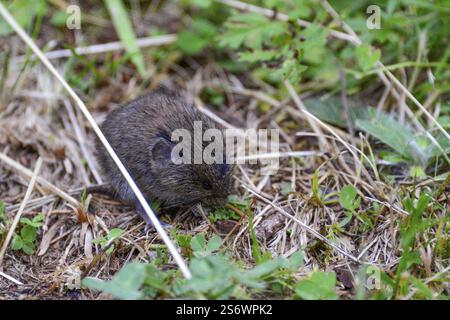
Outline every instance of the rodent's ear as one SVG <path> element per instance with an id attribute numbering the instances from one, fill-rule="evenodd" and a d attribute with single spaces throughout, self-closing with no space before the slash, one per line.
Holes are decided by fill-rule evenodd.
<path id="1" fill-rule="evenodd" d="M 150 146 L 150 156 L 151 154 L 152 163 L 159 167 L 164 167 L 168 165 L 171 160 L 171 155 L 173 144 L 169 141 L 166 139 L 159 137 L 153 140 Z"/>

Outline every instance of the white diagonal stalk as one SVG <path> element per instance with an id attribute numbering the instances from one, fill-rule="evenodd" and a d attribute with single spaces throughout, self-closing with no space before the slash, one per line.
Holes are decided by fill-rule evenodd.
<path id="1" fill-rule="evenodd" d="M 130 175 L 107 140 L 83 102 L 65 80 L 58 72 L 23 29 L 15 20 L 4 6 L 2 2 L 0 2 L 0 13 L 7 22 L 30 48 L 41 61 L 63 86 L 75 101 L 77 105 L 89 122 L 98 137 L 130 186 L 140 203 L 150 219 L 156 230 L 166 245 L 183 274 L 187 279 L 191 279 L 191 274 L 186 264 L 167 234 L 162 227 L 158 219 L 146 201 L 143 195 Z"/>

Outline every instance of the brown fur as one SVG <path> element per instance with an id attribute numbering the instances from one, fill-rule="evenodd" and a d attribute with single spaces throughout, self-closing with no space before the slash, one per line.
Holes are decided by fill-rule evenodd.
<path id="1" fill-rule="evenodd" d="M 183 128 L 189 130 L 193 138 L 193 121 L 202 121 L 203 130 L 215 127 L 214 123 L 194 107 L 186 104 L 181 98 L 163 91 L 159 91 L 141 97 L 111 112 L 101 126 L 102 131 L 146 198 L 150 201 L 157 199 L 166 207 L 179 207 L 202 203 L 207 206 L 224 205 L 230 190 L 231 182 L 232 166 L 225 164 L 175 164 L 170 161 L 166 161 L 167 153 L 177 142 L 170 141 L 173 130 Z M 104 175 L 109 181 L 118 199 L 136 205 L 139 213 L 140 207 L 134 194 L 102 144 L 97 138 L 96 145 L 96 156 Z"/>

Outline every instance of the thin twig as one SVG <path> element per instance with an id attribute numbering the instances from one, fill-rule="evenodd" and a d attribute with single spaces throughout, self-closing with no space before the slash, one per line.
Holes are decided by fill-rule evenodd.
<path id="1" fill-rule="evenodd" d="M 97 44 L 89 46 L 83 47 L 74 48 L 73 50 L 67 49 L 57 50 L 44 53 L 45 57 L 49 59 L 58 59 L 62 58 L 71 57 L 75 54 L 78 55 L 85 55 L 96 54 L 115 51 L 125 50 L 123 43 L 119 41 L 115 42 L 111 42 L 102 44 Z M 171 44 L 176 41 L 176 34 L 168 34 L 166 35 L 148 37 L 136 39 L 137 45 L 139 47 L 151 47 Z M 20 56 L 15 60 L 19 62 L 26 60 L 24 56 Z"/>
<path id="2" fill-rule="evenodd" d="M 23 283 L 12 277 L 0 271 L 0 276 L 2 276 L 7 279 L 16 284 L 17 285 L 23 285 Z"/>

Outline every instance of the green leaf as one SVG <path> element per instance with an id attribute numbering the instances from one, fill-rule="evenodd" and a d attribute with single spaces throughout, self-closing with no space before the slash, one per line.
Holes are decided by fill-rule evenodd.
<path id="1" fill-rule="evenodd" d="M 61 10 L 54 13 L 50 21 L 51 24 L 57 27 L 62 27 L 66 26 L 67 18 L 68 20 L 69 15 L 65 10 Z"/>
<path id="2" fill-rule="evenodd" d="M 339 224 L 340 227 L 343 227 L 348 224 L 351 220 L 353 216 L 351 212 L 347 211 L 345 211 L 345 217 Z"/>
<path id="3" fill-rule="evenodd" d="M 185 53 L 189 55 L 192 55 L 198 53 L 207 45 L 208 45 L 208 41 L 207 40 L 203 38 L 195 32 L 190 30 L 179 33 L 178 35 L 176 43 L 181 50 Z"/>
<path id="4" fill-rule="evenodd" d="M 25 0 L 15 0 L 13 1 L 9 1 L 9 4 L 7 6 L 8 11 L 10 12 L 16 21 L 20 26 L 25 27 L 30 23 L 31 23 L 36 15 L 43 15 L 46 10 L 46 0 L 37 0 L 33 1 Z M 5 20 L 0 15 L 0 36 L 4 36 L 9 34 L 13 32 L 13 30 Z"/>
<path id="5" fill-rule="evenodd" d="M 261 50 L 256 50 L 251 52 L 247 51 L 239 53 L 239 60 L 245 62 L 251 62 L 249 63 L 256 62 L 267 61 L 279 57 L 279 53 L 275 51 Z"/>
<path id="6" fill-rule="evenodd" d="M 214 42 L 214 37 L 217 32 L 217 27 L 209 21 L 205 19 L 197 18 L 192 21 L 191 28 L 178 34 L 176 43 L 183 52 L 188 55 L 193 55 L 198 53 L 206 47 Z"/>
<path id="7" fill-rule="evenodd" d="M 5 212 L 5 206 L 4 202 L 0 201 L 0 223 L 1 221 L 6 222 L 7 220 L 7 218 Z"/>
<path id="8" fill-rule="evenodd" d="M 247 272 L 247 275 L 252 278 L 259 278 L 270 274 L 274 271 L 278 269 L 282 266 L 282 262 L 281 259 L 277 258 L 275 259 L 274 259 L 263 262 L 255 267 L 251 270 Z"/>
<path id="9" fill-rule="evenodd" d="M 214 223 L 220 220 L 239 220 L 240 216 L 234 211 L 226 208 L 219 208 L 217 209 L 216 209 L 212 212 L 209 215 L 210 221 Z"/>
<path id="10" fill-rule="evenodd" d="M 194 4 L 202 8 L 206 8 L 210 6 L 212 2 L 212 0 L 192 0 L 193 4 Z"/>
<path id="11" fill-rule="evenodd" d="M 378 49 L 375 50 L 371 48 L 371 46 L 367 44 L 363 44 L 361 45 L 356 47 L 355 52 L 357 60 L 357 61 L 359 65 L 363 71 L 367 71 L 375 66 L 376 62 L 380 60 L 381 55 L 381 51 Z"/>
<path id="12" fill-rule="evenodd" d="M 421 166 L 411 166 L 409 169 L 409 174 L 411 177 L 422 178 L 420 179 L 426 178 L 427 175 L 426 174 L 423 167 Z"/>
<path id="13" fill-rule="evenodd" d="M 292 183 L 290 182 L 282 182 L 281 187 L 281 191 L 282 195 L 287 195 L 291 193 L 292 191 Z"/>
<path id="14" fill-rule="evenodd" d="M 236 278 L 238 278 L 238 271 L 235 266 L 229 263 L 223 256 L 217 255 L 213 255 L 211 256 L 201 257 L 192 259 L 190 265 L 190 269 L 192 273 L 192 278 L 188 281 L 184 287 L 185 291 L 203 292 L 210 299 L 227 299 L 236 285 Z"/>
<path id="15" fill-rule="evenodd" d="M 34 243 L 30 243 L 26 242 L 27 243 L 23 243 L 22 250 L 25 254 L 30 255 L 32 255 L 35 251 L 35 247 Z"/>
<path id="16" fill-rule="evenodd" d="M 295 20 L 301 18 L 306 18 L 310 15 L 312 11 L 311 12 L 310 4 L 303 0 L 293 0 L 293 3 L 295 7 L 296 8 L 288 13 L 290 19 Z"/>
<path id="17" fill-rule="evenodd" d="M 24 242 L 28 244 L 33 243 L 37 236 L 36 228 L 33 228 L 35 227 L 29 225 L 25 225 L 21 230 L 21 237 Z"/>
<path id="18" fill-rule="evenodd" d="M 180 235 L 176 235 L 176 239 L 178 244 L 181 248 L 191 248 L 190 244 L 191 244 L 192 237 L 191 235 L 187 235 L 179 234 Z"/>
<path id="19" fill-rule="evenodd" d="M 316 24 L 313 24 L 300 32 L 305 39 L 305 40 L 299 44 L 302 50 L 304 57 L 307 61 L 315 64 L 319 64 L 323 63 L 324 56 L 326 52 L 327 35 L 327 31 L 321 26 Z"/>
<path id="20" fill-rule="evenodd" d="M 343 104 L 341 99 L 335 98 L 331 98 L 324 100 L 317 99 L 311 98 L 304 101 L 306 109 L 321 120 L 341 127 L 347 127 L 347 121 L 346 117 L 348 116 L 351 124 L 355 126 L 355 121 L 358 119 L 362 120 L 371 118 L 369 112 L 370 108 L 367 106 L 354 105 L 350 105 L 347 113 L 345 107 Z"/>
<path id="21" fill-rule="evenodd" d="M 308 67 L 302 64 L 297 60 L 299 59 L 286 59 L 279 70 L 275 72 L 275 74 L 280 76 L 285 79 L 289 80 L 291 83 L 295 85 L 299 83 L 301 78 L 301 75 Z"/>
<path id="22" fill-rule="evenodd" d="M 116 31 L 120 39 L 129 55 L 131 60 L 136 67 L 140 75 L 144 77 L 145 69 L 143 56 L 137 44 L 135 35 L 130 21 L 126 10 L 122 0 L 103 0 L 109 12 Z"/>
<path id="23" fill-rule="evenodd" d="M 44 215 L 42 214 L 37 214 L 31 221 L 30 219 L 25 217 L 20 219 L 20 222 L 25 225 L 32 226 L 30 227 L 38 228 L 42 226 L 43 224 L 42 222 L 44 218 Z"/>
<path id="24" fill-rule="evenodd" d="M 398 163 L 403 162 L 406 160 L 396 153 L 385 150 L 381 150 L 379 153 L 380 158 L 385 161 L 387 162 L 394 163 Z"/>
<path id="25" fill-rule="evenodd" d="M 191 247 L 194 252 L 197 251 L 205 251 L 206 247 L 206 241 L 204 235 L 200 234 L 192 238 L 191 243 Z"/>
<path id="26" fill-rule="evenodd" d="M 428 299 L 433 299 L 433 291 L 424 283 L 418 279 L 414 277 L 411 276 L 409 280 L 418 290 L 421 294 L 422 294 Z"/>
<path id="27" fill-rule="evenodd" d="M 307 279 L 301 281 L 296 285 L 295 290 L 297 296 L 303 299 L 308 300 L 334 300 L 338 298 L 337 294 L 335 290 L 336 282 L 336 276 L 334 272 L 313 272 L 313 274 Z"/>
<path id="28" fill-rule="evenodd" d="M 346 185 L 341 189 L 339 197 L 339 201 L 342 207 L 348 210 L 353 211 L 358 207 L 360 203 L 360 198 L 358 197 L 357 199 L 357 191 L 355 187 L 350 185 Z"/>
<path id="29" fill-rule="evenodd" d="M 88 288 L 112 294 L 116 298 L 126 300 L 134 300 L 143 298 L 143 293 L 140 288 L 146 279 L 147 271 L 147 267 L 145 264 L 137 263 L 128 263 L 109 281 L 105 281 L 94 278 L 87 278 L 83 280 L 82 284 Z"/>
<path id="30" fill-rule="evenodd" d="M 296 272 L 304 263 L 304 255 L 300 252 L 294 252 L 289 258 L 285 259 L 283 259 L 282 266 L 287 269 L 293 272 Z"/>
<path id="31" fill-rule="evenodd" d="M 24 244 L 21 237 L 19 235 L 15 234 L 13 238 L 12 245 L 11 243 L 12 250 L 18 250 L 22 249 L 22 248 Z"/>
<path id="32" fill-rule="evenodd" d="M 123 230 L 122 230 L 118 228 L 114 228 L 110 230 L 107 237 L 108 237 L 109 240 L 112 240 L 118 238 L 123 234 Z"/>
<path id="33" fill-rule="evenodd" d="M 219 44 L 222 46 L 227 46 L 233 49 L 238 49 L 243 43 L 247 47 L 256 49 L 261 48 L 262 43 L 270 39 L 271 37 L 282 34 L 286 29 L 284 23 L 279 21 L 271 21 L 267 18 L 261 15 L 253 13 L 247 14 L 237 14 L 232 16 L 226 23 L 227 31 L 219 37 Z"/>
<path id="34" fill-rule="evenodd" d="M 212 252 L 211 253 L 218 250 L 220 247 L 222 243 L 222 241 L 220 237 L 216 235 L 214 235 L 208 242 L 207 248 L 208 252 Z"/>
<path id="35" fill-rule="evenodd" d="M 370 110 L 370 120 L 363 120 L 359 119 L 355 121 L 358 128 L 370 134 L 395 150 L 404 158 L 419 164 L 425 162 L 428 157 L 421 148 L 414 137 L 414 134 L 410 128 L 403 125 L 392 117 L 385 114 L 376 112 L 376 110 Z"/>

